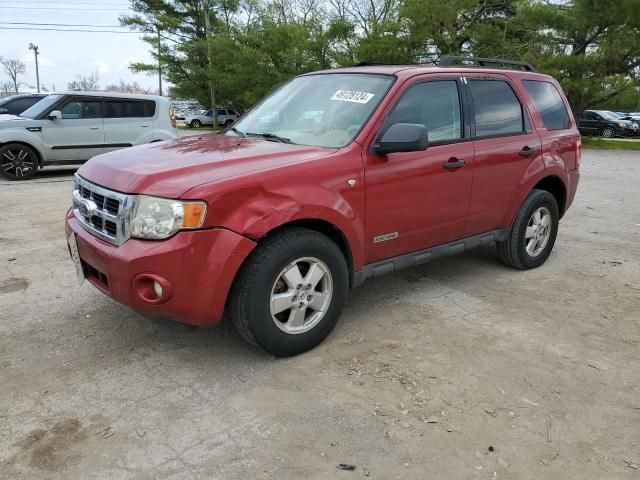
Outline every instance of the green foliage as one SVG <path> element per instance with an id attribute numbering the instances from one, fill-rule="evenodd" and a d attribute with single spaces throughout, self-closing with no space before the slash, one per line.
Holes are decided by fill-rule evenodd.
<path id="1" fill-rule="evenodd" d="M 576 113 L 586 108 L 605 107 L 638 110 L 638 97 L 640 58 L 640 10 L 637 0 L 343 0 L 132 0 L 135 14 L 121 19 L 122 24 L 142 32 L 156 63 L 131 65 L 135 71 L 157 74 L 159 62 L 176 95 L 197 99 L 206 106 L 210 103 L 210 87 L 215 90 L 217 103 L 247 108 L 272 89 L 293 76 L 314 70 L 353 65 L 361 61 L 398 64 L 431 63 L 446 55 L 469 55 L 528 60 L 560 81 Z"/>
<path id="2" fill-rule="evenodd" d="M 640 151 L 640 140 L 634 139 L 630 140 L 616 139 L 609 140 L 595 137 L 590 137 L 582 136 L 582 144 L 584 148 L 603 150 L 631 150 Z"/>

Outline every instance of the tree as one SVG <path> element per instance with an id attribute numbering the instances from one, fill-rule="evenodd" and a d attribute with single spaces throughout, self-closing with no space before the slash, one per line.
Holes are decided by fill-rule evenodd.
<path id="1" fill-rule="evenodd" d="M 13 85 L 11 82 L 5 81 L 0 83 L 0 92 L 4 94 L 4 97 L 12 92 Z"/>
<path id="2" fill-rule="evenodd" d="M 13 84 L 16 95 L 18 92 L 18 75 L 26 73 L 26 65 L 18 59 L 4 59 L 0 58 L 0 62 L 6 74 L 10 77 Z"/>
<path id="3" fill-rule="evenodd" d="M 106 85 L 105 90 L 108 91 L 124 93 L 138 93 L 143 90 L 141 86 L 137 82 L 127 83 L 120 79 L 119 84 Z"/>
<path id="4" fill-rule="evenodd" d="M 468 55 L 530 61 L 544 73 L 552 74 L 560 81 L 575 111 L 595 106 L 617 104 L 617 98 L 631 104 L 640 86 L 640 29 L 639 0 L 218 0 L 133 0 L 132 7 L 135 13 L 121 18 L 121 24 L 141 32 L 155 61 L 130 65 L 133 71 L 156 74 L 160 65 L 176 96 L 198 99 L 204 105 L 211 104 L 211 90 L 215 91 L 216 103 L 247 108 L 272 89 L 293 76 L 314 70 L 353 65 L 361 61 L 398 64 L 435 63 L 445 55 Z"/>
<path id="5" fill-rule="evenodd" d="M 77 75 L 76 80 L 68 83 L 67 88 L 71 90 L 94 91 L 98 90 L 99 75 L 100 74 L 96 71 L 87 76 L 85 75 Z"/>
<path id="6" fill-rule="evenodd" d="M 578 113 L 586 109 L 604 105 L 627 92 L 637 95 L 637 89 L 640 85 L 640 44 L 634 40 L 640 35 L 640 11 L 637 0 L 574 0 L 562 2 L 523 2 L 519 4 L 514 18 L 505 26 L 507 42 L 497 51 L 513 58 L 523 58 L 535 64 L 541 71 L 553 75 L 561 84 L 574 111 Z"/>

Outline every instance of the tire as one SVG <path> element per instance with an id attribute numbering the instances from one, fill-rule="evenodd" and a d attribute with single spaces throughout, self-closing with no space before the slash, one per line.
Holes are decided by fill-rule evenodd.
<path id="1" fill-rule="evenodd" d="M 616 135 L 615 129 L 612 127 L 606 127 L 601 130 L 601 136 L 605 138 L 614 138 Z"/>
<path id="2" fill-rule="evenodd" d="M 553 248 L 557 234 L 559 221 L 559 210 L 555 197 L 549 192 L 536 189 L 531 192 L 525 200 L 517 215 L 508 237 L 505 241 L 497 243 L 497 249 L 500 259 L 504 264 L 520 270 L 532 269 L 541 266 L 548 258 Z M 534 228 L 536 221 L 535 212 L 540 214 L 541 219 L 548 215 L 548 225 L 544 227 L 545 220 L 538 220 L 539 227 Z"/>
<path id="3" fill-rule="evenodd" d="M 348 287 L 348 268 L 345 258 L 338 246 L 326 236 L 314 231 L 302 228 L 291 228 L 276 233 L 264 239 L 245 262 L 233 285 L 228 305 L 230 316 L 237 330 L 245 340 L 274 355 L 283 357 L 296 355 L 312 349 L 323 341 L 333 329 L 343 309 L 346 300 Z M 316 286 L 309 287 L 313 282 L 312 268 L 318 279 Z M 292 265 L 296 267 L 300 277 L 296 277 Z M 275 295 L 278 299 L 282 303 L 275 303 Z"/>
<path id="4" fill-rule="evenodd" d="M 232 120 L 227 120 L 224 124 L 224 126 L 228 128 L 229 127 L 232 125 L 233 125 L 234 121 Z"/>
<path id="5" fill-rule="evenodd" d="M 23 144 L 15 143 L 9 143 L 0 147 L 0 174 L 9 180 L 16 181 L 32 179 L 36 174 L 38 167 L 38 157 L 34 149 Z"/>
<path id="6" fill-rule="evenodd" d="M 190 127 L 195 128 L 199 128 L 203 125 L 202 124 L 199 120 L 192 120 L 190 124 L 189 123 Z"/>

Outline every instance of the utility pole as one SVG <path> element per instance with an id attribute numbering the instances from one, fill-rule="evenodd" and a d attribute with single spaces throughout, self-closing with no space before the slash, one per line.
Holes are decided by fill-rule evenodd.
<path id="1" fill-rule="evenodd" d="M 210 5 L 209 0 L 204 0 L 205 20 L 205 31 L 207 43 L 209 72 L 209 83 L 211 100 L 213 127 L 216 131 L 218 127 L 217 114 L 217 108 L 215 98 L 215 93 L 213 76 L 212 49 L 210 41 L 211 41 L 211 29 L 209 13 Z"/>
<path id="2" fill-rule="evenodd" d="M 161 41 L 160 30 L 158 25 L 156 25 L 157 36 L 158 44 L 158 69 L 159 95 L 161 96 L 163 95 L 162 90 L 162 67 L 160 55 L 161 53 Z"/>
<path id="3" fill-rule="evenodd" d="M 38 57 L 39 53 L 38 46 L 31 43 L 29 44 L 29 49 L 34 51 L 35 59 L 36 76 L 37 84 L 37 92 L 40 93 L 39 69 L 38 66 Z"/>

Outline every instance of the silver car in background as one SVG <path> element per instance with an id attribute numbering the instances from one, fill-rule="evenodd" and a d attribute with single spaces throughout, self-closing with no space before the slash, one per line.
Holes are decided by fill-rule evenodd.
<path id="1" fill-rule="evenodd" d="M 0 115 L 0 175 L 10 180 L 23 180 L 33 177 L 39 168 L 49 165 L 81 164 L 96 155 L 131 146 L 176 138 L 178 134 L 168 99 L 159 96 L 124 94 L 105 92 L 73 92 L 50 94 L 19 115 Z"/>

